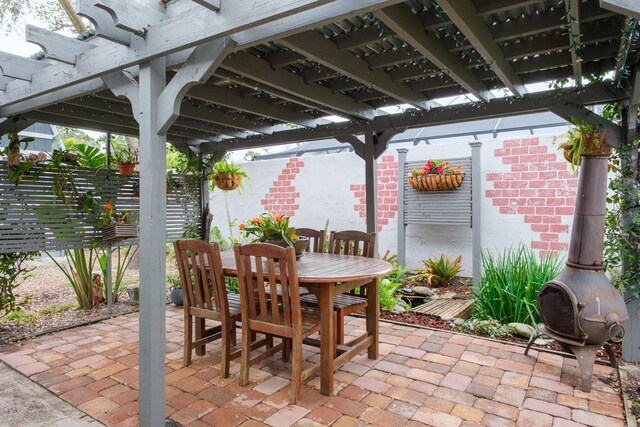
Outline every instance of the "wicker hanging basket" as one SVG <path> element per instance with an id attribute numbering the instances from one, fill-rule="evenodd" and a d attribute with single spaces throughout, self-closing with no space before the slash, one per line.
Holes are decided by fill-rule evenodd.
<path id="1" fill-rule="evenodd" d="M 212 176 L 216 183 L 216 186 L 222 190 L 227 191 L 233 190 L 238 187 L 240 183 L 241 177 L 240 175 L 219 174 Z"/>
<path id="2" fill-rule="evenodd" d="M 456 190 L 462 183 L 465 175 L 463 172 L 458 174 L 446 175 L 426 174 L 418 176 L 409 176 L 409 182 L 412 188 L 418 191 L 449 191 Z"/>

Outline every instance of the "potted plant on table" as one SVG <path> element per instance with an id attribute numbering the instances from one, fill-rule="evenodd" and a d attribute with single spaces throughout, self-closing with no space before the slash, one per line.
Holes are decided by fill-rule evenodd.
<path id="1" fill-rule="evenodd" d="M 296 256 L 299 260 L 310 241 L 307 237 L 298 236 L 294 227 L 289 226 L 290 217 L 286 215 L 276 214 L 275 215 L 269 212 L 264 212 L 259 216 L 239 225 L 242 234 L 247 238 L 252 238 L 253 243 L 261 242 L 266 243 L 270 243 L 285 247 L 294 247 L 296 251 Z"/>
<path id="2" fill-rule="evenodd" d="M 212 169 L 211 177 L 215 183 L 215 186 L 224 191 L 230 191 L 242 186 L 242 179 L 248 177 L 246 171 L 238 165 L 225 159 L 222 159 L 215 163 Z"/>
<path id="3" fill-rule="evenodd" d="M 177 306 L 183 306 L 183 292 L 182 292 L 180 276 L 174 273 L 167 273 L 167 283 L 170 284 L 171 289 L 170 294 L 170 298 L 171 302 Z"/>
<path id="4" fill-rule="evenodd" d="M 118 166 L 119 171 L 122 176 L 133 176 L 134 171 L 136 166 L 139 162 L 138 152 L 130 147 L 115 152 L 112 157 L 113 160 Z"/>
<path id="5" fill-rule="evenodd" d="M 444 161 L 439 159 L 431 159 L 427 161 L 422 169 L 413 169 L 408 178 L 411 187 L 418 191 L 448 191 L 457 189 L 461 184 L 465 175 L 460 166 L 453 168 L 448 161 Z"/>

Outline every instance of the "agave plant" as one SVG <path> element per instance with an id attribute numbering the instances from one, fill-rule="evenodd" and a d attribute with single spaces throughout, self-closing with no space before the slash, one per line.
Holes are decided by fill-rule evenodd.
<path id="1" fill-rule="evenodd" d="M 451 285 L 454 279 L 459 275 L 462 270 L 461 263 L 461 255 L 452 260 L 451 256 L 443 254 L 439 257 L 433 257 L 423 261 L 424 266 L 425 267 L 411 278 L 414 280 L 426 281 L 429 286 L 437 287 Z"/>

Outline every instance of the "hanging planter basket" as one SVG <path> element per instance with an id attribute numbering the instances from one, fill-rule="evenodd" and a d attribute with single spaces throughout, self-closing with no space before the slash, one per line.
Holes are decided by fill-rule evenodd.
<path id="1" fill-rule="evenodd" d="M 419 191 L 452 191 L 457 189 L 463 181 L 465 175 L 463 172 L 458 174 L 442 175 L 430 174 L 426 174 L 419 176 L 409 176 L 409 183 L 414 190 Z"/>
<path id="2" fill-rule="evenodd" d="M 222 174 L 218 174 L 213 176 L 217 187 L 224 191 L 228 191 L 236 189 L 240 185 L 241 176 L 239 175 Z"/>
<path id="3" fill-rule="evenodd" d="M 103 229 L 102 230 L 102 236 L 104 240 L 117 240 L 137 238 L 138 236 L 138 224 L 133 224 L 115 223 L 117 224 L 112 224 Z"/>

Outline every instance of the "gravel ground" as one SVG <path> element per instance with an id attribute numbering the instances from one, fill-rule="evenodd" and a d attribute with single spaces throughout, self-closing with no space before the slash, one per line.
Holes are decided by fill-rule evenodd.
<path id="1" fill-rule="evenodd" d="M 109 317 L 105 303 L 91 310 L 81 310 L 76 306 L 59 312 L 49 313 L 42 313 L 56 307 L 68 306 L 77 302 L 76 296 L 66 277 L 51 259 L 45 257 L 31 262 L 27 265 L 33 269 L 28 278 L 17 288 L 16 293 L 22 297 L 30 294 L 32 298 L 23 311 L 27 319 L 15 320 L 4 319 L 0 324 L 0 345 L 21 340 L 62 329 L 101 320 Z M 119 315 L 139 310 L 136 306 L 131 305 L 126 291 L 121 291 L 118 302 L 113 304 L 113 315 Z M 124 282 L 129 286 L 138 284 L 139 273 L 136 259 L 125 274 Z M 167 272 L 176 272 L 175 261 L 171 260 L 167 262 Z M 94 272 L 100 272 L 97 263 Z"/>

